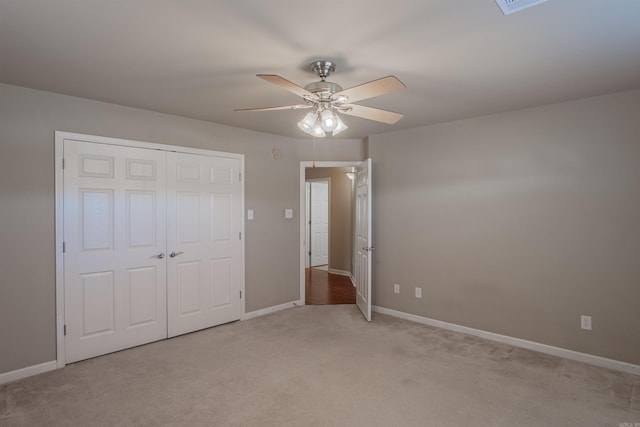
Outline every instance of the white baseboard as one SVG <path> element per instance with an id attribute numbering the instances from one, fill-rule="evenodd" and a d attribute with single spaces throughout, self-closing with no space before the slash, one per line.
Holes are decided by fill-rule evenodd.
<path id="1" fill-rule="evenodd" d="M 517 347 L 528 349 L 542 353 L 590 364 L 614 370 L 636 375 L 640 375 L 640 365 L 633 364 L 584 353 L 521 339 L 459 325 L 425 317 L 411 314 L 377 306 L 372 306 L 372 311 L 431 326 L 475 336 Z"/>
<path id="2" fill-rule="evenodd" d="M 47 362 L 35 365 L 4 373 L 0 373 L 0 384 L 4 384 L 10 382 L 18 380 L 35 375 L 51 371 L 57 369 L 57 363 L 54 359 L 54 361 Z"/>
<path id="3" fill-rule="evenodd" d="M 298 306 L 302 306 L 305 305 L 303 301 L 298 300 L 294 301 L 254 311 L 247 313 L 243 316 L 242 320 L 246 320 L 262 316 L 273 313 L 290 308 Z"/>
<path id="4" fill-rule="evenodd" d="M 329 268 L 328 271 L 330 273 L 343 276 L 351 277 L 351 272 L 343 270 L 333 269 Z"/>

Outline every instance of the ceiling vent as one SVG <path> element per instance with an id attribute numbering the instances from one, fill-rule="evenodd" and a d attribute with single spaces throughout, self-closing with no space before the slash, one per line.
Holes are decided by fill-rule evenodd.
<path id="1" fill-rule="evenodd" d="M 544 2 L 548 0 L 495 0 L 498 5 L 504 14 L 507 15 L 536 5 Z"/>

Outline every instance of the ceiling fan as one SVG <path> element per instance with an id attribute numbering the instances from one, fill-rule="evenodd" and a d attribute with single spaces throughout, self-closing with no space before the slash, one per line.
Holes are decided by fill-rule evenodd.
<path id="1" fill-rule="evenodd" d="M 317 137 L 325 137 L 328 131 L 334 136 L 348 128 L 336 113 L 344 114 L 389 124 L 395 124 L 402 118 L 403 114 L 385 110 L 354 104 L 356 102 L 396 91 L 406 87 L 401 81 L 394 76 L 388 76 L 346 89 L 335 83 L 325 80 L 335 69 L 334 62 L 327 60 L 319 60 L 311 63 L 310 67 L 321 80 L 307 85 L 303 88 L 280 76 L 271 74 L 256 74 L 259 78 L 276 85 L 303 98 L 304 104 L 244 109 L 238 109 L 234 111 L 266 111 L 308 109 L 312 110 L 297 124 L 300 129 L 310 135 Z"/>

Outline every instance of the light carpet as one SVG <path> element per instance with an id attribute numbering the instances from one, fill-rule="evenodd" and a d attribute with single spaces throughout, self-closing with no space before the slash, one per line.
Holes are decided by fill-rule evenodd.
<path id="1" fill-rule="evenodd" d="M 69 365 L 65 368 L 0 386 L 0 426 L 183 426 L 600 426 L 640 425 L 640 377 L 634 376 L 488 341 L 379 314 L 368 324 L 354 305 L 300 307 L 241 322 L 237 322 Z"/>

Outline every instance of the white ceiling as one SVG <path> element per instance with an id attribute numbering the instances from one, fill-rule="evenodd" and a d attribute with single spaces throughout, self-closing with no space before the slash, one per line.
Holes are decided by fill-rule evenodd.
<path id="1" fill-rule="evenodd" d="M 640 0 L 553 0 L 505 17 L 493 0 L 369 0 L 363 1 L 245 0 L 1 0 L 0 5 L 0 82 L 104 101 L 297 138 L 307 137 L 295 125 L 305 111 L 241 113 L 233 109 L 293 104 L 300 100 L 294 95 L 255 77 L 256 72 L 278 74 L 302 86 L 318 79 L 306 67 L 315 59 L 331 59 L 337 63 L 337 70 L 329 79 L 346 88 L 392 73 L 408 85 L 406 90 L 360 102 L 366 105 L 405 113 L 403 120 L 392 126 L 347 116 L 344 120 L 350 128 L 339 137 L 360 138 L 373 134 L 613 92 L 640 88 Z"/>

